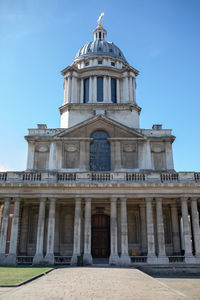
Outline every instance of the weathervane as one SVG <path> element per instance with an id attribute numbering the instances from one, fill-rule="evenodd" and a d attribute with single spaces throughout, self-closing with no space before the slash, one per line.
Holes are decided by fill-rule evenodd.
<path id="1" fill-rule="evenodd" d="M 98 27 L 102 27 L 101 20 L 104 15 L 104 13 L 102 12 L 99 17 L 97 21 L 98 25 Z"/>

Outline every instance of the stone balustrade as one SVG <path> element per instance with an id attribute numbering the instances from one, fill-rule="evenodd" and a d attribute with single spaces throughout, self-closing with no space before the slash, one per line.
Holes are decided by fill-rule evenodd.
<path id="1" fill-rule="evenodd" d="M 161 172 L 160 173 L 154 172 L 56 172 L 52 171 L 46 172 L 36 172 L 0 172 L 0 184 L 7 183 L 33 182 L 48 183 L 77 182 L 136 182 L 143 183 L 141 182 L 150 183 L 177 183 L 200 182 L 200 173 L 190 172 L 172 172 L 174 173 L 166 172 L 167 173 Z"/>

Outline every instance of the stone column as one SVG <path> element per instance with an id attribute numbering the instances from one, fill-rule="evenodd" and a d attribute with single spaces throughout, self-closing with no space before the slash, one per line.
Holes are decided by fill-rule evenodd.
<path id="1" fill-rule="evenodd" d="M 110 203 L 111 204 L 110 209 L 110 251 L 109 264 L 113 265 L 117 265 L 119 264 L 118 247 L 117 234 L 118 236 L 117 219 L 117 198 L 111 198 Z"/>
<path id="2" fill-rule="evenodd" d="M 20 254 L 25 255 L 27 255 L 27 248 L 28 230 L 28 226 L 29 208 L 28 204 L 24 203 L 23 206 L 21 221 L 20 239 L 20 243 L 19 250 Z"/>
<path id="3" fill-rule="evenodd" d="M 108 99 L 107 99 L 110 104 L 111 102 L 111 79 L 110 75 L 107 79 L 107 89 Z"/>
<path id="4" fill-rule="evenodd" d="M 75 201 L 75 208 L 74 225 L 74 235 L 73 250 L 73 254 L 71 262 L 72 265 L 77 264 L 77 256 L 80 256 L 81 254 L 81 198 L 76 198 Z"/>
<path id="5" fill-rule="evenodd" d="M 4 203 L 3 213 L 2 220 L 1 228 L 0 233 L 0 264 L 5 264 L 6 252 L 6 250 L 7 235 L 8 227 L 9 216 L 10 208 L 10 198 L 5 198 Z"/>
<path id="6" fill-rule="evenodd" d="M 27 170 L 30 170 L 34 168 L 34 159 L 35 147 L 35 143 L 30 141 L 28 143 L 28 148 L 27 163 Z"/>
<path id="7" fill-rule="evenodd" d="M 77 89 L 77 86 L 76 81 L 77 81 L 75 76 L 72 76 L 71 87 L 71 101 L 72 103 L 76 103 L 77 101 L 77 96 L 76 98 L 77 91 L 76 93 Z"/>
<path id="8" fill-rule="evenodd" d="M 158 256 L 157 261 L 162 264 L 169 263 L 169 260 L 167 256 L 166 255 L 165 243 L 164 228 L 163 217 L 162 200 L 161 198 L 157 198 L 156 201 L 156 210 L 157 226 L 157 230 L 158 248 Z"/>
<path id="9" fill-rule="evenodd" d="M 199 214 L 197 204 L 197 200 L 196 198 L 192 198 L 191 201 L 191 209 L 192 221 L 193 235 L 194 241 L 195 257 L 198 262 L 200 262 L 200 235 L 199 218 Z"/>
<path id="10" fill-rule="evenodd" d="M 8 265 L 16 265 L 17 247 L 18 240 L 19 224 L 20 205 L 20 198 L 19 200 L 18 198 L 14 200 L 14 209 L 12 221 L 11 232 L 10 245 L 9 250 L 9 254 L 6 260 Z"/>
<path id="11" fill-rule="evenodd" d="M 50 148 L 49 161 L 49 168 L 50 170 L 54 170 L 55 168 L 55 142 L 51 142 L 50 144 Z"/>
<path id="12" fill-rule="evenodd" d="M 72 79 L 71 76 L 68 76 L 68 80 L 67 93 L 67 102 L 70 103 L 71 103 L 71 91 L 72 87 L 70 86 L 72 86 L 71 81 L 72 83 Z"/>
<path id="13" fill-rule="evenodd" d="M 124 91 L 123 95 L 124 99 L 123 98 L 124 101 L 122 102 L 128 103 L 129 101 L 129 90 L 128 81 L 128 77 L 127 75 L 124 79 Z"/>
<path id="14" fill-rule="evenodd" d="M 136 103 L 136 78 L 133 77 L 133 103 Z"/>
<path id="15" fill-rule="evenodd" d="M 108 87 L 107 80 L 107 76 L 104 76 L 103 79 L 103 100 L 104 102 L 108 102 Z"/>
<path id="16" fill-rule="evenodd" d="M 117 79 L 117 103 L 120 103 L 121 102 L 120 91 L 120 81 L 121 80 Z"/>
<path id="17" fill-rule="evenodd" d="M 129 79 L 129 102 L 132 103 L 133 101 L 133 83 L 132 76 L 130 76 Z"/>
<path id="18" fill-rule="evenodd" d="M 146 256 L 147 250 L 147 240 L 146 221 L 145 204 L 141 204 L 139 205 L 140 211 L 140 219 L 141 235 L 141 251 L 143 255 L 145 254 Z"/>
<path id="19" fill-rule="evenodd" d="M 120 261 L 121 265 L 130 265 L 130 257 L 128 251 L 128 235 L 127 218 L 127 205 L 126 198 L 121 198 L 120 201 L 120 208 L 121 226 L 121 252 Z"/>
<path id="20" fill-rule="evenodd" d="M 95 102 L 96 104 L 97 100 L 97 76 L 94 76 L 93 79 L 93 102 Z"/>
<path id="21" fill-rule="evenodd" d="M 151 153 L 151 150 L 150 141 L 147 140 L 145 144 L 146 146 L 145 148 L 144 146 L 146 160 L 146 164 L 145 169 L 152 169 Z"/>
<path id="22" fill-rule="evenodd" d="M 92 103 L 93 101 L 93 76 L 90 76 L 89 79 L 89 103 Z"/>
<path id="23" fill-rule="evenodd" d="M 153 264 L 153 263 L 157 263 L 157 258 L 155 254 L 155 244 L 154 227 L 153 217 L 152 206 L 152 198 L 146 198 L 146 214 L 147 232 L 147 245 L 148 249 L 147 258 L 147 262 Z"/>
<path id="24" fill-rule="evenodd" d="M 165 142 L 166 159 L 166 166 L 167 170 L 174 170 L 173 156 L 172 151 L 172 146 L 171 142 Z"/>
<path id="25" fill-rule="evenodd" d="M 177 205 L 178 204 L 174 203 L 170 205 L 171 207 L 171 213 L 172 229 L 173 247 L 173 251 L 175 255 L 179 254 L 179 256 L 181 251 L 180 248 L 180 238 L 179 225 L 178 216 Z"/>
<path id="26" fill-rule="evenodd" d="M 195 263 L 195 258 L 193 257 L 192 250 L 191 237 L 189 219 L 188 213 L 187 198 L 182 197 L 184 198 L 181 198 L 181 208 L 182 212 L 183 230 L 183 235 L 185 251 L 185 262 L 188 263 Z"/>
<path id="27" fill-rule="evenodd" d="M 80 94 L 80 103 L 83 103 L 84 99 L 84 80 L 82 77 L 81 81 Z"/>
<path id="28" fill-rule="evenodd" d="M 55 198 L 51 198 L 50 200 L 49 209 L 48 224 L 47 241 L 47 248 L 46 252 L 45 261 L 46 262 L 50 265 L 53 265 L 54 263 L 54 247 L 55 229 L 55 214 L 56 200 Z"/>
<path id="29" fill-rule="evenodd" d="M 46 199 L 42 198 L 40 199 L 39 214 L 38 219 L 37 234 L 36 251 L 35 255 L 33 259 L 33 264 L 35 265 L 44 263 L 43 249 L 44 237 L 45 216 L 45 209 Z"/>
<path id="30" fill-rule="evenodd" d="M 86 198 L 85 201 L 85 212 L 84 229 L 84 252 L 83 259 L 84 265 L 90 265 L 92 264 L 91 247 L 91 200 L 90 198 Z"/>

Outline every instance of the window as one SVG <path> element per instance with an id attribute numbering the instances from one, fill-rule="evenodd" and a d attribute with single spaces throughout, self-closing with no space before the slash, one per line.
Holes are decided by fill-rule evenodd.
<path id="1" fill-rule="evenodd" d="M 89 66 L 89 62 L 87 62 L 86 61 L 85 66 Z"/>
<path id="2" fill-rule="evenodd" d="M 84 103 L 90 102 L 89 101 L 89 78 L 86 78 L 84 81 Z"/>
<path id="3" fill-rule="evenodd" d="M 116 103 L 117 98 L 116 87 L 116 79 L 112 78 L 111 79 L 111 101 L 114 103 Z"/>
<path id="4" fill-rule="evenodd" d="M 113 62 L 111 62 L 111 66 L 115 66 L 115 63 Z"/>
<path id="5" fill-rule="evenodd" d="M 91 136 L 92 139 L 93 137 L 93 141 L 90 145 L 90 171 L 110 171 L 110 145 L 107 139 L 109 138 L 109 137 L 108 133 L 102 130 L 99 130 L 94 132 Z"/>
<path id="6" fill-rule="evenodd" d="M 103 102 L 103 77 L 97 77 L 97 102 Z"/>
<path id="7" fill-rule="evenodd" d="M 99 32 L 99 38 L 101 41 L 101 32 Z"/>
<path id="8" fill-rule="evenodd" d="M 98 64 L 102 64 L 102 60 L 100 60 L 99 59 Z"/>
<path id="9" fill-rule="evenodd" d="M 113 52 L 113 49 L 109 49 L 109 52 Z"/>

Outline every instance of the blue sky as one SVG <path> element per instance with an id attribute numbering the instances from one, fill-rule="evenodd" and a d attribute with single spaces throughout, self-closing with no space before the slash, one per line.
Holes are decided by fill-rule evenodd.
<path id="1" fill-rule="evenodd" d="M 200 142 L 200 17 L 200 0 L 139 0 L 125 1 L 104 0 L 100 1 L 36 0 L 0 0 L 0 130 L 1 136 L 0 159 L 0 170 L 24 170 L 26 166 L 27 145 L 24 137 L 27 133 L 27 128 L 35 128 L 38 123 L 46 123 L 49 128 L 55 128 L 60 126 L 60 118 L 58 108 L 63 103 L 63 81 L 60 71 L 70 64 L 79 48 L 93 39 L 92 31 L 97 25 L 96 20 L 101 12 L 105 13 L 102 23 L 108 32 L 107 40 L 112 41 L 122 50 L 129 63 L 141 72 L 137 80 L 137 104 L 142 107 L 141 118 L 141 128 L 151 128 L 153 124 L 163 124 L 163 128 L 173 128 L 173 134 L 177 137 L 173 145 L 175 170 L 180 171 L 200 171 L 200 160 L 199 156 Z"/>

